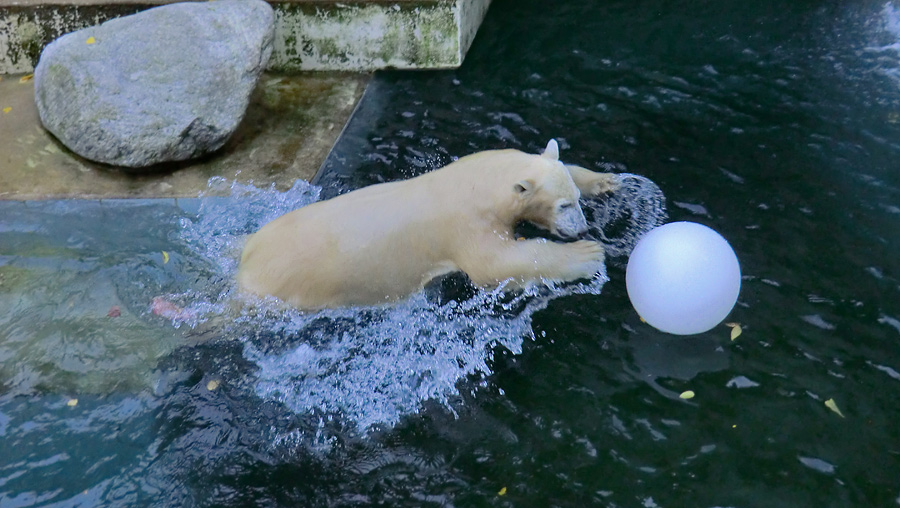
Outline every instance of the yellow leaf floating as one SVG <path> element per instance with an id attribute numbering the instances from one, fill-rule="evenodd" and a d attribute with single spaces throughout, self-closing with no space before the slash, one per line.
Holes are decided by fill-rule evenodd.
<path id="1" fill-rule="evenodd" d="M 506 487 L 502 487 L 498 492 L 499 497 L 500 496 L 504 496 L 507 492 L 507 488 Z"/>
<path id="2" fill-rule="evenodd" d="M 833 398 L 832 398 L 830 399 L 829 399 L 824 402 L 825 406 L 838 415 L 842 418 L 846 418 L 845 417 L 840 410 L 835 402 Z"/>
<path id="3" fill-rule="evenodd" d="M 35 74 L 27 74 L 29 75 L 22 76 L 19 81 L 21 83 L 25 83 L 29 82 L 33 79 L 34 75 Z"/>
<path id="4" fill-rule="evenodd" d="M 69 399 L 66 404 L 70 407 L 74 407 L 77 405 L 78 401 L 78 399 L 76 398 L 71 398 L 73 399 Z"/>
<path id="5" fill-rule="evenodd" d="M 731 323 L 725 323 L 725 327 L 726 326 L 731 328 L 731 332 L 730 336 L 732 342 L 741 335 L 742 329 L 739 323 L 733 322 Z"/>
<path id="6" fill-rule="evenodd" d="M 687 390 L 680 394 L 679 397 L 686 400 L 691 399 L 695 397 L 695 393 L 691 390 Z"/>
<path id="7" fill-rule="evenodd" d="M 207 383 L 207 388 L 209 391 L 213 391 L 217 389 L 220 383 L 218 380 L 212 380 Z"/>
<path id="8" fill-rule="evenodd" d="M 96 41 L 94 37 L 92 36 L 86 40 L 86 44 L 90 45 L 95 43 Z"/>
<path id="9" fill-rule="evenodd" d="M 11 107 L 4 107 L 2 111 L 3 111 L 4 115 L 5 114 L 9 113 L 12 109 Z"/>
<path id="10" fill-rule="evenodd" d="M 162 251 L 162 255 L 163 263 L 165 264 L 169 262 L 169 255 L 166 251 Z"/>

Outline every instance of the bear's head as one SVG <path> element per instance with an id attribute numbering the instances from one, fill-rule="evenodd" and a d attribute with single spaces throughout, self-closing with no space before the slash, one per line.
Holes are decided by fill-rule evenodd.
<path id="1" fill-rule="evenodd" d="M 530 175 L 514 184 L 513 189 L 520 203 L 521 214 L 520 218 L 548 230 L 553 234 L 563 238 L 574 238 L 585 232 L 588 228 L 584 214 L 579 204 L 580 192 L 564 164 L 558 160 L 559 153 L 557 142 L 551 139 L 541 156 L 532 156 L 533 162 L 530 168 Z"/>

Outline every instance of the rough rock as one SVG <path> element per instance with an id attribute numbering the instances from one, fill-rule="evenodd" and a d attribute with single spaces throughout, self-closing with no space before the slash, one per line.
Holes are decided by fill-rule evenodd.
<path id="1" fill-rule="evenodd" d="M 123 167 L 140 168 L 163 162 L 187 160 L 220 149 L 243 118 L 252 92 L 271 55 L 274 32 L 274 11 L 264 0 L 218 0 L 212 2 L 171 4 L 114 20 L 60 37 L 45 48 L 35 71 L 36 102 L 43 125 L 72 151 L 90 160 Z"/>

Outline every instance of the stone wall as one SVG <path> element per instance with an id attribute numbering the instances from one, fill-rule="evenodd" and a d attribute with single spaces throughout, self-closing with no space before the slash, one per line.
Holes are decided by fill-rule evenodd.
<path id="1" fill-rule="evenodd" d="M 490 4 L 490 0 L 412 0 L 339 2 L 334 0 L 270 0 L 276 12 L 276 40 L 270 68 L 277 71 L 332 70 L 363 71 L 387 68 L 408 69 L 434 69 L 459 67 Z M 44 46 L 63 34 L 169 2 L 165 0 L 117 0 L 102 4 L 91 0 L 73 0 L 66 2 L 47 0 L 0 0 L 0 75 L 32 72 Z"/>

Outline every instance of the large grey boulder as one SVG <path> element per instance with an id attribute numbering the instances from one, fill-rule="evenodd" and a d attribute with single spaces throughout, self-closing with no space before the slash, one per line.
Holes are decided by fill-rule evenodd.
<path id="1" fill-rule="evenodd" d="M 71 150 L 85 158 L 112 165 L 139 168 L 162 162 L 186 160 L 218 150 L 234 131 L 245 113 L 252 92 L 270 57 L 274 32 L 274 11 L 264 0 L 218 0 L 213 2 L 171 4 L 114 20 L 60 37 L 45 48 L 35 71 L 35 87 L 37 108 L 43 125 Z"/>

